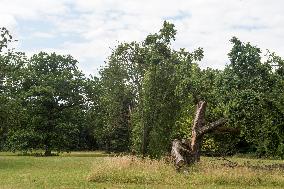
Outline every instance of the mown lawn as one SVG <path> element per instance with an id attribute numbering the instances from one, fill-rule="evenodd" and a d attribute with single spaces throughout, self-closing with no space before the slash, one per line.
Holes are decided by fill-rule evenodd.
<path id="1" fill-rule="evenodd" d="M 108 155 L 101 152 L 75 152 L 68 154 L 63 154 L 59 156 L 47 157 L 21 156 L 10 153 L 0 153 L 0 188 L 9 188 L 13 189 L 22 188 L 110 188 L 207 188 L 284 188 L 284 162 L 280 160 L 265 160 L 241 158 L 228 158 L 228 160 L 213 158 L 203 157 L 200 163 L 184 171 L 187 173 L 177 173 L 172 165 L 162 160 L 156 161 L 147 159 L 143 160 L 131 156 L 115 157 L 108 157 Z"/>
<path id="2" fill-rule="evenodd" d="M 96 155 L 101 156 L 101 154 L 91 153 L 75 153 L 68 156 L 39 157 L 27 156 L 19 156 L 9 153 L 0 153 L 0 188 L 42 188 L 94 188 L 95 184 L 87 181 L 87 177 L 92 167 L 93 162 L 99 162 L 103 161 L 103 157 L 96 157 Z"/>

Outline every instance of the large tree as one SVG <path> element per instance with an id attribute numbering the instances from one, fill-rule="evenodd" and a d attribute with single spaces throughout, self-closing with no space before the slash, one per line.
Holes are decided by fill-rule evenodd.
<path id="1" fill-rule="evenodd" d="M 79 141 L 80 128 L 84 118 L 84 109 L 85 103 L 84 90 L 85 78 L 81 71 L 78 70 L 77 61 L 70 56 L 55 55 L 55 53 L 49 54 L 42 52 L 31 57 L 28 64 L 26 65 L 20 92 L 21 101 L 28 115 L 23 124 L 17 125 L 9 130 L 9 144 L 11 149 L 16 150 L 22 150 L 45 149 L 45 155 L 51 155 L 51 150 L 62 151 L 66 151 L 77 148 Z"/>
<path id="2" fill-rule="evenodd" d="M 172 49 L 171 44 L 175 39 L 176 31 L 173 24 L 164 21 L 162 29 L 157 33 L 148 35 L 144 41 L 138 42 L 125 43 L 121 44 L 115 49 L 110 57 L 106 67 L 102 71 L 102 83 L 107 92 L 104 99 L 109 99 L 108 105 L 110 110 L 114 110 L 114 106 L 117 111 L 107 111 L 106 118 L 111 128 L 124 128 L 131 129 L 131 147 L 132 151 L 155 157 L 162 155 L 169 150 L 172 138 L 176 135 L 176 130 L 179 130 L 180 124 L 177 123 L 184 102 L 180 99 L 188 94 L 182 95 L 185 79 L 189 79 L 192 71 L 192 66 L 204 56 L 201 48 L 191 53 L 182 49 L 178 51 Z M 109 121 L 114 119 L 119 120 L 123 120 L 123 122 L 116 121 L 111 123 Z M 122 123 L 128 123 L 123 127 L 117 127 Z"/>
<path id="3" fill-rule="evenodd" d="M 267 53 L 267 60 L 263 60 L 261 57 L 261 51 L 258 47 L 254 46 L 249 43 L 244 43 L 235 37 L 230 40 L 233 46 L 229 54 L 229 58 L 231 62 L 225 69 L 223 73 L 221 85 L 219 87 L 222 98 L 227 107 L 227 112 L 229 123 L 231 126 L 239 128 L 242 139 L 243 146 L 247 148 L 247 151 L 255 152 L 261 156 L 265 155 L 282 156 L 283 158 L 283 133 L 284 129 L 283 124 L 284 119 L 283 108 L 283 99 L 281 94 L 283 93 L 283 77 L 281 76 L 281 72 L 283 61 L 273 53 Z"/>

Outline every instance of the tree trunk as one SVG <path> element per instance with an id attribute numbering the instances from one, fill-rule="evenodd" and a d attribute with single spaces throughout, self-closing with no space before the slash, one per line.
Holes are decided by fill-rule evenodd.
<path id="1" fill-rule="evenodd" d="M 44 149 L 45 149 L 44 156 L 51 156 L 52 155 L 50 145 L 50 139 L 49 135 L 47 135 L 45 140 L 44 141 L 45 144 Z"/>
<path id="2" fill-rule="evenodd" d="M 189 165 L 194 163 L 200 160 L 200 154 L 203 136 L 210 131 L 215 129 L 219 126 L 223 125 L 226 121 L 226 120 L 222 118 L 217 121 L 214 122 L 207 125 L 205 125 L 205 120 L 206 102 L 204 101 L 200 101 L 197 105 L 197 107 L 195 117 L 192 128 L 192 136 L 190 140 L 182 139 L 184 140 L 179 140 L 175 139 L 172 143 L 172 149 L 171 154 L 175 161 L 175 165 L 177 169 L 179 169 L 185 164 Z"/>
<path id="3" fill-rule="evenodd" d="M 52 155 L 51 150 L 47 148 L 45 151 L 44 156 L 51 156 Z"/>

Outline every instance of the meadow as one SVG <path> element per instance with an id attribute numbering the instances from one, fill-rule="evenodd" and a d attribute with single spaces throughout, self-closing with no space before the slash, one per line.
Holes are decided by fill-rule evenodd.
<path id="1" fill-rule="evenodd" d="M 117 156 L 111 155 L 101 152 L 81 152 L 63 153 L 58 156 L 44 157 L 1 152 L 0 155 L 0 188 L 7 189 L 27 188 L 31 189 L 38 188 L 284 188 L 284 165 L 283 160 L 258 159 L 245 157 L 230 157 L 226 158 L 206 157 L 202 157 L 201 161 L 188 169 L 177 172 L 173 166 L 166 160 L 159 160 L 142 159 L 132 156 Z"/>

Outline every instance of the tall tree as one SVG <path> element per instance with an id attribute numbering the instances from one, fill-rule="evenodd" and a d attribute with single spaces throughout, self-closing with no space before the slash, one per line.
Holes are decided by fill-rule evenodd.
<path id="1" fill-rule="evenodd" d="M 279 95 L 283 87 L 281 87 L 278 73 L 278 69 L 281 69 L 281 63 L 280 59 L 268 59 L 268 61 L 261 61 L 261 51 L 258 47 L 254 46 L 249 43 L 244 43 L 234 37 L 231 41 L 233 45 L 233 47 L 229 54 L 231 64 L 227 66 L 224 72 L 222 88 L 225 102 L 228 106 L 229 124 L 241 129 L 241 134 L 252 151 L 256 151 L 260 155 L 277 155 L 277 151 L 283 151 L 283 138 L 281 134 L 283 131 L 283 110 L 281 106 L 279 106 L 280 99 L 276 100 Z M 275 63 L 279 62 L 279 67 L 275 70 L 271 67 L 271 62 Z"/>
<path id="2" fill-rule="evenodd" d="M 85 103 L 84 94 L 84 86 L 85 82 L 83 73 L 77 69 L 77 61 L 70 56 L 66 56 L 56 55 L 55 53 L 49 54 L 42 52 L 32 57 L 27 65 L 23 78 L 22 88 L 20 92 L 22 103 L 27 111 L 29 116 L 25 124 L 21 124 L 14 127 L 10 130 L 9 142 L 10 146 L 13 150 L 19 149 L 20 150 L 45 149 L 45 155 L 51 155 L 51 151 L 54 150 L 58 151 L 75 149 L 78 144 L 79 138 L 80 124 L 84 117 L 84 107 Z"/>
<path id="3" fill-rule="evenodd" d="M 173 24 L 164 21 L 162 29 L 157 33 L 148 35 L 145 40 L 139 43 L 135 42 L 120 44 L 113 52 L 109 59 L 107 67 L 102 72 L 102 80 L 104 83 L 108 80 L 108 84 L 102 84 L 109 89 L 108 95 L 115 94 L 116 98 L 120 94 L 125 97 L 130 97 L 128 105 L 123 107 L 121 102 L 119 106 L 121 111 L 123 108 L 130 116 L 122 118 L 122 114 L 114 117 L 118 117 L 132 124 L 127 127 L 131 127 L 131 132 L 132 150 L 136 152 L 140 152 L 144 155 L 159 156 L 167 151 L 170 147 L 171 139 L 174 135 L 174 130 L 176 121 L 179 114 L 181 103 L 180 99 L 177 94 L 177 86 L 182 79 L 180 74 L 186 75 L 190 75 L 192 63 L 201 59 L 203 55 L 201 48 L 191 53 L 187 52 L 183 49 L 176 51 L 171 48 L 171 42 L 175 39 L 176 31 Z M 107 116 L 115 115 L 114 112 Z M 114 91 L 118 88 L 119 93 Z M 128 93 L 122 94 L 128 90 Z"/>

